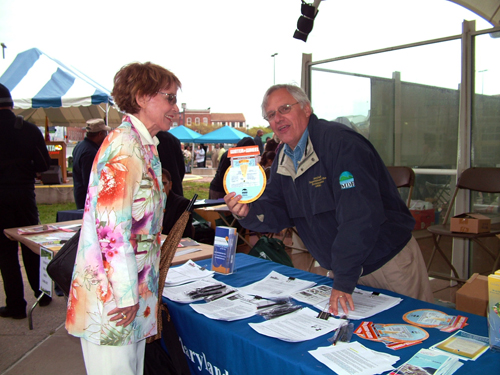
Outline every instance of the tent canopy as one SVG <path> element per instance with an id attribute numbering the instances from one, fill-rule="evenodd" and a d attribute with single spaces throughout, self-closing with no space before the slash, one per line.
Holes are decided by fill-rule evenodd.
<path id="1" fill-rule="evenodd" d="M 249 135 L 233 128 L 229 126 L 223 126 L 223 127 L 201 136 L 195 139 L 193 143 L 221 143 L 236 144 L 240 140 L 245 137 L 250 137 Z"/>
<path id="2" fill-rule="evenodd" d="M 181 125 L 174 128 L 172 128 L 168 131 L 172 134 L 177 138 L 178 138 L 180 142 L 187 142 L 191 143 L 202 135 L 188 128 L 183 125 Z"/>
<path id="3" fill-rule="evenodd" d="M 488 21 L 494 26 L 500 26 L 500 0 L 450 0 L 468 9 L 482 17 Z"/>
<path id="4" fill-rule="evenodd" d="M 32 48 L 19 54 L 0 78 L 0 82 L 10 90 L 14 103 L 14 113 L 23 115 L 25 119 L 39 126 L 45 125 L 45 115 L 53 126 L 63 126 L 84 127 L 87 120 L 93 118 L 104 118 L 106 114 L 106 108 L 110 109 L 112 104 L 110 91 L 97 83 L 78 70 L 69 67 L 57 60 L 50 57 L 38 49 Z M 115 127 L 121 123 L 121 116 L 116 109 L 111 109 L 108 118 L 108 124 Z"/>

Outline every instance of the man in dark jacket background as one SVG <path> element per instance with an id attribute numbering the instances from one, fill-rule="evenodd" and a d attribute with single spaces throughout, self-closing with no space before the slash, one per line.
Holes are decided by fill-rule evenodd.
<path id="1" fill-rule="evenodd" d="M 83 209 L 85 205 L 85 201 L 89 182 L 90 175 L 94 159 L 96 154 L 111 128 L 105 124 L 104 119 L 92 119 L 87 121 L 86 136 L 83 141 L 79 142 L 73 150 L 73 175 L 74 197 L 77 209 Z"/>
<path id="2" fill-rule="evenodd" d="M 366 138 L 342 124 L 318 119 L 313 113 L 309 99 L 301 88 L 291 85 L 274 85 L 266 92 L 262 105 L 263 116 L 268 120 L 273 131 L 285 145 L 280 148 L 271 169 L 271 177 L 262 196 L 256 201 L 249 204 L 239 204 L 241 196 L 230 193 L 224 198 L 228 206 L 243 227 L 260 232 L 278 232 L 285 228 L 296 227 L 301 238 L 309 251 L 322 267 L 333 271 L 333 286 L 330 298 L 329 312 L 338 315 L 340 305 L 345 313 L 355 308 L 352 295 L 357 283 L 377 288 L 386 289 L 433 303 L 433 298 L 424 261 L 418 245 L 412 234 L 415 221 L 400 196 L 395 184 L 376 150 Z"/>
<path id="3" fill-rule="evenodd" d="M 157 148 L 162 167 L 169 171 L 172 180 L 172 184 L 171 188 L 174 193 L 180 196 L 183 196 L 183 188 L 182 184 L 185 174 L 184 154 L 183 154 L 180 142 L 174 135 L 167 131 L 159 131 L 156 136 L 159 141 Z"/>
<path id="4" fill-rule="evenodd" d="M 0 307 L 0 317 L 7 318 L 21 319 L 26 318 L 26 307 L 27 303 L 24 297 L 24 291 L 23 280 L 20 266 L 18 242 L 12 241 L 4 235 L 4 229 L 9 228 L 35 225 L 39 223 L 34 187 L 36 174 L 48 170 L 51 162 L 43 136 L 37 126 L 26 121 L 12 112 L 13 102 L 10 92 L 4 85 L 0 84 L 0 127 L 2 136 L 0 138 L 0 268 L 3 280 L 6 299 L 6 306 Z M 40 257 L 26 246 L 21 244 L 24 267 L 31 287 L 36 298 L 41 295 L 39 288 L 39 277 Z M 50 296 L 44 295 L 39 302 L 40 306 L 47 306 L 51 301 Z"/>

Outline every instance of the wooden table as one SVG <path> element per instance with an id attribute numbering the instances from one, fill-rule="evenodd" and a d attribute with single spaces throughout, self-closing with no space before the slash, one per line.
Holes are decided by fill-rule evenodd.
<path id="1" fill-rule="evenodd" d="M 175 255 L 172 262 L 172 265 L 178 265 L 184 263 L 190 259 L 196 261 L 211 258 L 213 253 L 213 246 L 211 245 L 199 243 L 201 244 L 195 246 L 181 247 L 177 249 L 177 253 L 181 253 Z M 40 254 L 40 244 L 32 240 L 33 237 L 43 235 L 41 234 L 26 235 L 17 233 L 19 228 L 10 228 L 4 230 L 4 234 L 11 240 L 20 242 L 24 244 L 37 254 Z M 63 227 L 82 223 L 82 220 L 71 220 L 73 221 L 58 222 L 50 225 L 58 227 Z M 55 231 L 42 234 L 45 235 L 56 237 L 58 233 L 62 233 L 65 231 Z M 181 254 L 189 249 L 201 249 L 200 251 L 192 252 L 185 254 Z M 23 227 L 21 228 L 30 228 L 40 226 L 38 225 Z M 162 234 L 162 240 L 166 238 L 166 236 Z M 57 253 L 57 250 L 53 251 Z"/>
<path id="2" fill-rule="evenodd" d="M 36 227 L 40 227 L 40 225 L 34 225 L 25 227 L 4 229 L 4 233 L 10 240 L 20 242 L 28 247 L 35 253 L 39 255 L 42 244 L 40 244 L 41 237 L 58 237 L 58 234 L 65 233 L 63 234 L 68 235 L 68 230 L 58 230 L 49 232 L 33 234 L 19 234 L 17 229 L 24 229 Z M 172 266 L 183 264 L 189 260 L 197 261 L 211 258 L 213 253 L 213 245 L 201 244 L 194 246 L 187 246 L 178 248 L 172 262 Z M 82 220 L 74 220 L 48 224 L 50 226 L 61 227 L 65 227 L 82 224 Z M 29 309 L 28 316 L 29 330 L 33 329 L 32 313 L 35 308 L 44 294 L 43 292 L 33 306 Z M 55 248 L 50 249 L 56 254 L 58 250 L 58 244 Z M 191 252 L 184 254 L 185 252 L 199 248 L 200 250 Z M 162 241 L 168 236 L 162 235 Z M 37 242 L 34 241 L 35 238 Z"/>

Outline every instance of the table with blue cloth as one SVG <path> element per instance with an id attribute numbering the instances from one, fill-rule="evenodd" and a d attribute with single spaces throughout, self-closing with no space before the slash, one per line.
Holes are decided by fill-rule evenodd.
<path id="1" fill-rule="evenodd" d="M 189 305 L 172 302 L 164 297 L 163 300 L 167 305 L 192 374 L 230 375 L 283 374 L 289 375 L 322 374 L 334 373 L 329 368 L 314 358 L 308 351 L 331 344 L 326 340 L 332 336 L 333 332 L 312 340 L 295 343 L 286 342 L 259 334 L 247 324 L 265 321 L 262 317 L 257 315 L 250 318 L 231 322 L 212 320 L 194 311 Z M 214 274 L 216 279 L 234 287 L 241 287 L 263 279 L 273 270 L 281 274 L 331 286 L 333 281 L 326 277 L 289 267 L 237 252 L 235 262 L 235 272 L 231 275 Z M 362 289 L 379 292 L 404 299 L 401 303 L 390 309 L 365 319 L 375 323 L 389 324 L 393 323 L 404 324 L 403 316 L 406 312 L 418 309 L 434 309 L 450 315 L 459 315 L 468 317 L 468 325 L 462 330 L 481 336 L 488 336 L 487 318 L 480 316 L 455 310 L 425 302 L 384 290 L 358 286 Z M 363 345 L 376 351 L 388 353 L 402 358 L 394 365 L 397 367 L 409 359 L 422 348 L 427 348 L 454 334 L 442 332 L 434 328 L 424 328 L 431 336 L 420 344 L 394 351 L 385 347 L 383 343 L 362 339 L 353 334 L 352 341 L 358 341 Z M 500 367 L 500 353 L 489 350 L 475 361 L 462 361 L 464 364 L 455 374 L 498 374 Z M 211 269 L 211 259 L 196 262 L 201 266 Z M 362 322 L 354 319 L 354 329 Z"/>

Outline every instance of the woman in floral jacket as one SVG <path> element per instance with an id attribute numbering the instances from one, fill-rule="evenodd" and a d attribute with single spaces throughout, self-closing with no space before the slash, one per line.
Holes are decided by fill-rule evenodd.
<path id="1" fill-rule="evenodd" d="M 142 374 L 146 338 L 157 333 L 157 308 L 161 225 L 166 197 L 163 191 L 161 166 L 156 147 L 158 130 L 167 131 L 179 110 L 176 104 L 176 94 L 181 85 L 177 77 L 169 71 L 152 63 L 133 63 L 122 68 L 115 76 L 112 95 L 119 108 L 127 114 L 119 127 L 110 133 L 101 146 L 93 164 L 86 200 L 82 227 L 67 311 L 66 328 L 70 334 L 81 338 L 82 347 L 87 374 Z"/>

